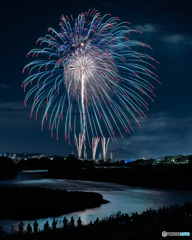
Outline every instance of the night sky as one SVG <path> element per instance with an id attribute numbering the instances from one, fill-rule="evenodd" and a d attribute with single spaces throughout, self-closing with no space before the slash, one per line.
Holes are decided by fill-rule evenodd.
<path id="1" fill-rule="evenodd" d="M 154 72 L 158 75 L 162 85 L 156 82 L 152 82 L 156 89 L 154 92 L 157 96 L 154 102 L 148 101 L 150 112 L 144 111 L 148 118 L 140 121 L 141 128 L 135 125 L 134 133 L 129 134 L 123 133 L 123 139 L 116 133 L 117 142 L 110 142 L 108 151 L 113 153 L 113 157 L 124 158 L 138 158 L 142 156 L 146 156 L 157 157 L 167 155 L 192 154 L 192 83 L 191 79 L 192 73 L 192 13 L 190 1 L 184 0 L 122 0 L 124 1 L 110 0 L 105 1 L 97 0 L 46 1 L 22 1 L 16 1 L 13 2 L 5 1 L 0 10 L 0 28 L 1 32 L 0 45 L 1 64 L 0 87 L 0 152 L 22 153 L 26 152 L 31 153 L 37 152 L 47 155 L 53 154 L 67 156 L 72 152 L 77 155 L 76 147 L 73 143 L 69 146 L 67 140 L 66 142 L 61 132 L 58 142 L 55 135 L 51 139 L 51 134 L 48 128 L 48 124 L 45 124 L 43 133 L 41 130 L 41 112 L 38 116 L 38 119 L 30 118 L 30 112 L 31 106 L 30 102 L 25 108 L 24 101 L 25 94 L 21 86 L 22 82 L 26 76 L 22 74 L 22 69 L 30 60 L 26 59 L 26 55 L 31 49 L 36 48 L 36 40 L 46 34 L 48 27 L 52 27 L 59 32 L 60 14 L 77 16 L 79 13 L 84 12 L 91 8 L 97 9 L 101 14 L 110 13 L 114 16 L 119 17 L 121 21 L 127 21 L 132 23 L 131 28 L 139 30 L 144 34 L 135 34 L 133 39 L 149 44 L 153 50 L 140 49 L 143 53 L 147 53 L 156 59 L 161 65 L 155 64 L 157 69 Z M 101 145 L 97 152 L 97 156 L 101 149 Z M 92 155 L 89 149 L 88 157 Z"/>

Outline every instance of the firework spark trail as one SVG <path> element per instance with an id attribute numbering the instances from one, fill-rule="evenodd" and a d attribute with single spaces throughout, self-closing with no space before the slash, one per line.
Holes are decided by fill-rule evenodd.
<path id="1" fill-rule="evenodd" d="M 110 139 L 109 137 L 106 144 L 106 140 L 104 136 L 103 138 L 101 138 L 102 143 L 103 157 L 104 162 L 105 160 L 107 155 L 107 151 L 108 145 Z"/>
<path id="2" fill-rule="evenodd" d="M 83 144 L 83 136 L 81 136 L 80 132 L 79 135 L 79 142 L 76 135 L 75 136 L 75 141 L 77 146 L 78 158 L 81 159 L 81 156 Z"/>
<path id="3" fill-rule="evenodd" d="M 157 76 L 148 67 L 156 68 L 150 62 L 155 60 L 148 55 L 137 52 L 133 49 L 136 47 L 142 47 L 151 48 L 145 43 L 129 39 L 131 33 L 137 33 L 140 31 L 130 29 L 128 22 L 122 22 L 116 17 L 111 17 L 109 13 L 103 16 L 95 10 L 89 10 L 88 12 L 82 13 L 75 19 L 73 17 L 61 16 L 60 29 L 59 33 L 52 28 L 48 28 L 49 33 L 44 36 L 39 38 L 36 43 L 42 45 L 47 45 L 43 48 L 37 48 L 30 51 L 26 56 L 38 57 L 43 60 L 34 60 L 25 66 L 22 73 L 27 69 L 29 70 L 29 76 L 23 81 L 22 86 L 24 90 L 35 82 L 36 83 L 28 92 L 24 100 L 25 106 L 30 97 L 34 95 L 34 101 L 31 110 L 31 118 L 34 111 L 37 119 L 37 114 L 43 102 L 47 102 L 42 120 L 42 131 L 45 118 L 49 123 L 52 137 L 54 128 L 58 140 L 58 135 L 60 120 L 64 121 L 64 137 L 70 142 L 70 134 L 74 129 L 74 139 L 77 140 L 76 133 L 77 121 L 80 125 L 80 133 L 83 138 L 84 158 L 86 154 L 86 141 L 90 142 L 90 136 L 100 136 L 104 139 L 103 128 L 105 126 L 111 139 L 115 141 L 115 130 L 118 130 L 122 138 L 121 128 L 123 127 L 126 132 L 133 130 L 131 123 L 127 115 L 129 115 L 139 124 L 139 118 L 146 118 L 142 108 L 148 109 L 148 104 L 144 98 L 148 98 L 153 101 L 151 96 L 155 97 L 154 91 L 154 87 L 149 81 L 149 79 L 154 80 L 160 83 Z M 74 118 L 74 126 L 72 126 L 72 119 Z M 79 120 L 75 117 L 79 113 Z"/>
<path id="4" fill-rule="evenodd" d="M 95 161 L 96 149 L 97 151 L 98 144 L 100 139 L 97 137 L 93 137 L 92 140 L 92 160 Z"/>
<path id="5" fill-rule="evenodd" d="M 86 138 L 85 133 L 86 124 L 85 109 L 84 97 L 85 93 L 84 90 L 85 80 L 84 67 L 82 67 L 82 71 L 83 71 L 82 75 L 81 86 L 81 102 L 82 106 L 83 118 L 83 135 L 82 133 L 83 138 L 84 150 L 84 159 L 86 159 L 86 146 L 85 142 Z"/>

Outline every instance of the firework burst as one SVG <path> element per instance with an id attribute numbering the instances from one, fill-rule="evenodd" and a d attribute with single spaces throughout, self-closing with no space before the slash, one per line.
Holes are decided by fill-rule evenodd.
<path id="1" fill-rule="evenodd" d="M 117 129 L 123 138 L 121 131 L 122 126 L 127 133 L 133 130 L 129 116 L 139 124 L 137 117 L 146 118 L 142 108 L 148 109 L 146 100 L 143 98 L 147 97 L 153 101 L 152 96 L 156 96 L 153 92 L 154 87 L 148 80 L 157 80 L 157 76 L 146 67 L 156 68 L 149 61 L 155 61 L 152 57 L 135 51 L 136 46 L 151 48 L 146 44 L 128 38 L 131 33 L 140 31 L 130 29 L 128 22 L 122 22 L 116 17 L 111 17 L 109 13 L 102 17 L 96 10 L 89 10 L 88 12 L 82 13 L 75 19 L 72 17 L 62 16 L 60 24 L 61 30 L 58 32 L 51 28 L 47 30 L 52 33 L 39 38 L 36 43 L 46 47 L 31 50 L 27 55 L 34 57 L 42 56 L 40 60 L 35 60 L 26 65 L 23 70 L 29 69 L 29 76 L 23 81 L 22 86 L 25 92 L 26 87 L 30 84 L 36 83 L 27 93 L 24 101 L 25 106 L 30 96 L 34 96 L 34 101 L 31 110 L 31 118 L 34 111 L 36 116 L 42 103 L 47 102 L 42 120 L 42 130 L 45 119 L 49 120 L 49 126 L 52 137 L 54 128 L 56 129 L 56 135 L 58 140 L 58 129 L 61 120 L 65 122 L 64 127 L 64 136 L 70 142 L 70 134 L 73 128 L 75 136 L 77 123 L 80 127 L 80 130 L 84 145 L 84 153 L 86 150 L 85 139 L 89 140 L 93 136 L 104 138 L 103 132 L 103 128 L 106 128 L 111 139 L 115 141 L 115 132 Z M 75 142 L 77 142 L 77 138 L 74 136 Z"/>

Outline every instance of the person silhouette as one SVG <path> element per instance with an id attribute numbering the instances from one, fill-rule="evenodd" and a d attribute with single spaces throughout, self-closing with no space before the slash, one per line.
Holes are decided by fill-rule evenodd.
<path id="1" fill-rule="evenodd" d="M 81 224 L 82 222 L 79 216 L 79 219 L 77 221 L 78 227 L 81 227 Z"/>
<path id="2" fill-rule="evenodd" d="M 72 215 L 71 220 L 71 221 L 70 224 L 71 222 L 71 227 L 74 227 L 74 220 Z"/>
<path id="3" fill-rule="evenodd" d="M 28 223 L 27 229 L 27 233 L 30 234 L 31 234 L 32 230 L 32 226 L 31 228 L 30 223 Z"/>
<path id="4" fill-rule="evenodd" d="M 0 239 L 2 239 L 4 237 L 5 233 L 5 232 L 2 226 L 0 226 Z"/>
<path id="5" fill-rule="evenodd" d="M 16 233 L 18 231 L 15 230 L 13 224 L 10 232 L 11 236 L 12 235 Z"/>
<path id="6" fill-rule="evenodd" d="M 54 231 L 56 229 L 57 221 L 56 223 L 55 219 L 53 219 L 52 228 Z"/>
<path id="7" fill-rule="evenodd" d="M 67 221 L 66 217 L 64 217 L 63 222 L 63 227 L 66 228 L 68 227 L 68 219 Z"/>
<path id="8" fill-rule="evenodd" d="M 95 224 L 98 224 L 100 221 L 98 217 L 97 218 L 95 221 Z"/>
<path id="9" fill-rule="evenodd" d="M 34 233 L 37 233 L 38 225 L 37 220 L 35 220 L 34 224 L 33 222 Z"/>
<path id="10" fill-rule="evenodd" d="M 24 223 L 22 222 L 21 221 L 18 227 L 19 227 L 19 233 L 22 234 L 23 232 Z"/>
<path id="11" fill-rule="evenodd" d="M 49 222 L 47 220 L 46 223 L 44 225 L 44 231 L 48 230 L 49 228 Z"/>

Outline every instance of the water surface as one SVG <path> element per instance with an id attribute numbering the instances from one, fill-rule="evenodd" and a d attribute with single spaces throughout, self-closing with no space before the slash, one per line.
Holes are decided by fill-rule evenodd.
<path id="1" fill-rule="evenodd" d="M 129 213 L 136 212 L 141 213 L 148 208 L 157 209 L 160 207 L 166 206 L 168 207 L 177 204 L 181 205 L 188 201 L 192 201 L 192 191 L 188 191 L 161 189 L 157 189 L 137 187 L 131 187 L 113 183 L 94 182 L 88 181 L 73 180 L 59 179 L 43 179 L 40 172 L 32 173 L 26 172 L 19 173 L 14 179 L 1 181 L 0 184 L 2 186 L 20 186 L 39 187 L 57 189 L 64 189 L 70 191 L 87 191 L 96 192 L 102 194 L 104 199 L 110 201 L 110 203 L 101 205 L 100 207 L 63 215 L 59 216 L 46 218 L 41 218 L 37 220 L 39 224 L 39 229 L 42 230 L 45 222 L 48 221 L 51 226 L 54 217 L 57 221 L 58 219 L 58 227 L 62 227 L 62 224 L 59 222 L 63 220 L 65 215 L 69 221 L 72 215 L 76 222 L 79 216 L 81 217 L 83 223 L 87 225 L 90 221 L 94 221 L 98 217 L 101 219 L 119 211 L 123 213 Z M 9 233 L 12 225 L 17 229 L 18 227 L 19 221 L 8 220 L 0 221 L 0 226 L 3 226 L 5 230 Z M 25 230 L 28 223 L 32 224 L 35 221 L 27 220 L 23 220 L 24 224 L 25 224 L 24 228 Z"/>

